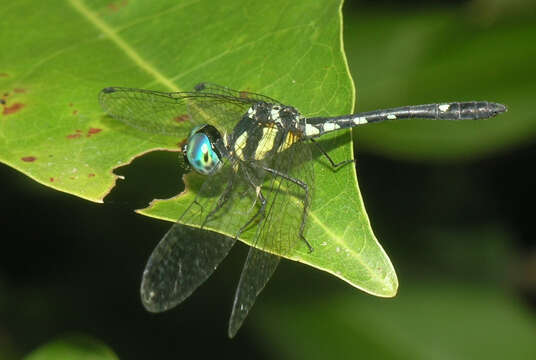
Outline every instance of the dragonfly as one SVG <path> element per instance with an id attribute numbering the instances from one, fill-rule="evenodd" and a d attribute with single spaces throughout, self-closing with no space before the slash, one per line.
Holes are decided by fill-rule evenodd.
<path id="1" fill-rule="evenodd" d="M 141 299 L 144 306 L 150 312 L 163 312 L 178 305 L 209 277 L 228 253 L 239 237 L 247 232 L 253 238 L 238 284 L 229 322 L 228 335 L 232 338 L 240 328 L 258 296 L 274 272 L 282 256 L 291 254 L 301 242 L 310 251 L 315 251 L 305 234 L 308 213 L 314 192 L 314 175 L 311 147 L 315 146 L 334 169 L 349 163 L 352 159 L 335 162 L 315 139 L 330 132 L 383 121 L 419 118 L 437 120 L 471 120 L 491 118 L 508 110 L 504 104 L 485 101 L 451 102 L 399 107 L 332 117 L 305 117 L 296 108 L 264 95 L 246 91 L 239 91 L 211 83 L 200 83 L 190 92 L 167 92 L 121 87 L 106 87 L 99 93 L 99 101 L 104 111 L 113 118 L 146 133 L 183 137 L 191 130 L 181 150 L 181 159 L 187 171 L 192 170 L 204 178 L 193 199 L 157 245 L 150 256 L 142 276 Z M 226 236 L 217 233 L 225 229 Z"/>

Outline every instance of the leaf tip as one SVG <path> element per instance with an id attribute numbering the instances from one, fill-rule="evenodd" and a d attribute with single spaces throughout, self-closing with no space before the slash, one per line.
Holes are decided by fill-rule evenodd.
<path id="1" fill-rule="evenodd" d="M 399 282 L 398 284 L 398 279 L 396 274 L 393 269 L 387 276 L 386 276 L 383 282 L 383 286 L 381 287 L 381 291 L 374 295 L 376 295 L 382 297 L 391 298 L 396 296 L 398 292 Z"/>

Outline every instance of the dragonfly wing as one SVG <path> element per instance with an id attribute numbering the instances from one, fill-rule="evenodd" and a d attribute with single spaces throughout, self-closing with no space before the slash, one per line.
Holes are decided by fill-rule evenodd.
<path id="1" fill-rule="evenodd" d="M 152 312 L 161 312 L 169 309 L 179 304 L 185 299 L 210 276 L 219 264 L 225 257 L 235 242 L 235 238 L 225 236 L 217 233 L 196 229 L 176 223 L 169 230 L 153 251 L 149 259 L 142 277 L 141 292 L 142 302 L 146 309 Z"/>
<path id="2" fill-rule="evenodd" d="M 133 127 L 148 133 L 170 135 L 182 138 L 186 137 L 192 126 L 199 125 L 189 116 L 187 108 L 187 99 L 191 99 L 196 93 L 180 92 L 173 93 L 139 89 L 116 87 L 109 87 L 102 90 L 99 95 L 99 101 L 104 111 L 113 118 Z M 191 124 L 185 126 L 184 121 Z"/>
<path id="3" fill-rule="evenodd" d="M 141 299 L 146 309 L 152 312 L 161 312 L 176 306 L 186 298 L 209 277 L 231 248 L 235 242 L 235 238 L 212 232 L 201 230 L 208 214 L 218 206 L 219 194 L 224 193 L 229 194 L 233 192 L 233 184 L 234 174 L 228 161 L 225 160 L 221 172 L 206 178 L 194 200 L 187 208 L 161 240 L 152 253 L 144 270 L 141 287 Z M 197 228 L 187 227 L 184 222 Z"/>
<path id="4" fill-rule="evenodd" d="M 264 220 L 259 226 L 255 247 L 283 256 L 291 256 L 296 247 L 300 245 L 306 250 L 306 244 L 300 235 L 302 224 L 307 225 L 307 212 L 312 198 L 314 186 L 314 176 L 311 150 L 309 144 L 298 142 L 287 149 L 274 155 L 272 159 L 265 164 L 268 168 L 273 169 L 276 173 L 267 173 L 263 182 L 262 191 L 267 201 L 267 207 Z"/>
<path id="5" fill-rule="evenodd" d="M 247 102 L 248 100 L 252 103 L 263 101 L 267 103 L 277 104 L 284 105 L 277 100 L 264 95 L 246 91 L 240 91 L 231 89 L 227 87 L 207 82 L 203 82 L 196 85 L 195 90 L 199 92 L 203 92 L 224 95 L 242 99 Z"/>
<path id="6" fill-rule="evenodd" d="M 261 190 L 266 199 L 266 206 L 264 218 L 258 223 L 255 244 L 250 250 L 243 269 L 236 293 L 228 330 L 229 337 L 233 337 L 241 326 L 256 299 L 274 272 L 280 260 L 278 255 L 289 255 L 300 242 L 305 246 L 305 242 L 300 238 L 300 228 L 306 214 L 304 208 L 306 203 L 310 203 L 311 192 L 308 199 L 303 187 L 289 179 L 297 180 L 306 185 L 310 191 L 313 185 L 313 171 L 311 159 L 311 151 L 308 144 L 298 143 L 286 150 L 275 155 L 266 165 L 287 176 L 287 178 L 269 173 L 264 174 Z"/>
<path id="7" fill-rule="evenodd" d="M 253 305 L 256 299 L 274 272 L 280 260 L 280 257 L 251 247 L 243 269 L 235 296 L 233 307 L 229 323 L 228 334 L 230 338 L 234 337 L 244 321 L 249 311 Z"/>
<path id="8" fill-rule="evenodd" d="M 142 302 L 149 311 L 156 312 L 164 311 L 178 305 L 209 277 L 234 244 L 239 230 L 247 221 L 255 210 L 254 204 L 256 195 L 251 185 L 235 172 L 231 161 L 225 160 L 221 170 L 217 173 L 206 177 L 194 200 L 162 239 L 151 255 L 143 274 L 141 289 Z M 188 182 L 194 182 L 202 176 L 193 173 Z M 227 234 L 220 234 L 223 229 Z"/>
<path id="9" fill-rule="evenodd" d="M 201 92 L 165 92 L 141 89 L 118 87 L 109 87 L 102 90 L 99 95 L 99 101 L 104 111 L 112 117 L 130 126 L 148 133 L 174 136 L 185 139 L 194 126 L 208 123 L 223 131 L 229 132 L 251 105 L 255 101 L 246 97 L 242 98 L 224 94 L 220 92 L 212 93 L 207 91 Z"/>

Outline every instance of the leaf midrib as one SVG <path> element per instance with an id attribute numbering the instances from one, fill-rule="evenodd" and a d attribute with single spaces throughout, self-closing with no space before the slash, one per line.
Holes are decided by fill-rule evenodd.
<path id="1" fill-rule="evenodd" d="M 169 79 L 148 62 L 117 33 L 117 30 L 111 27 L 107 24 L 94 12 L 87 7 L 82 0 L 69 0 L 70 5 L 84 18 L 102 33 L 119 48 L 124 51 L 125 55 L 129 58 L 138 66 L 154 78 L 158 82 L 164 85 L 172 91 L 182 91 L 173 81 L 173 79 Z M 332 232 L 329 229 L 315 214 L 314 212 L 310 212 L 308 216 L 330 239 L 334 240 L 336 244 L 344 245 L 341 239 Z M 358 254 L 351 250 L 353 256 L 371 276 L 371 278 L 377 278 L 376 273 L 366 264 L 361 260 Z M 341 46 L 342 44 L 342 30 L 341 32 Z M 341 29 L 342 27 L 342 14 L 341 16 Z M 341 277 L 337 273 L 336 276 Z"/>
<path id="2" fill-rule="evenodd" d="M 143 70 L 152 76 L 159 82 L 167 87 L 171 90 L 176 92 L 181 91 L 181 89 L 143 58 L 125 41 L 118 35 L 116 31 L 97 16 L 97 14 L 86 7 L 83 1 L 79 0 L 69 0 L 69 2 L 74 9 L 84 18 L 95 27 L 108 37 L 108 39 L 126 53 L 124 54 Z"/>

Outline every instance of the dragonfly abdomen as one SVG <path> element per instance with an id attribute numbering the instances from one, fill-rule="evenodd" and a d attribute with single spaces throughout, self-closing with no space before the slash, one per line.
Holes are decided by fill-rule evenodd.
<path id="1" fill-rule="evenodd" d="M 504 105 L 485 101 L 472 101 L 468 102 L 461 102 L 441 103 L 400 107 L 386 110 L 379 110 L 355 115 L 366 118 L 367 123 L 377 122 L 386 120 L 407 119 L 414 118 L 440 120 L 470 120 L 483 119 L 493 117 L 500 113 L 505 111 Z"/>
<path id="2" fill-rule="evenodd" d="M 472 101 L 468 102 L 458 102 L 430 104 L 400 107 L 382 110 L 378 110 L 330 118 L 308 118 L 305 130 L 305 137 L 310 138 L 320 136 L 328 132 L 360 125 L 379 122 L 389 120 L 412 119 L 453 120 L 472 120 L 490 118 L 495 116 L 500 113 L 507 111 L 507 108 L 502 104 L 485 101 Z"/>

